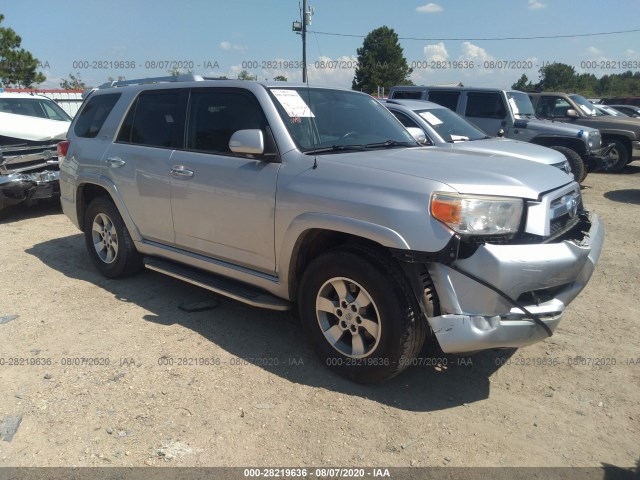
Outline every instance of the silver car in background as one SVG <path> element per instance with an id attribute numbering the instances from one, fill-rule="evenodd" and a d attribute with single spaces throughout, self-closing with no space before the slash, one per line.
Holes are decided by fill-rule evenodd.
<path id="1" fill-rule="evenodd" d="M 533 144 L 502 138 L 490 137 L 465 119 L 449 109 L 433 102 L 416 100 L 385 100 L 381 102 L 407 128 L 418 128 L 426 135 L 425 145 L 430 145 L 473 153 L 489 154 L 503 157 L 506 163 L 514 158 L 529 160 L 558 168 L 567 173 L 573 179 L 569 164 L 565 157 L 560 152 L 544 147 Z"/>

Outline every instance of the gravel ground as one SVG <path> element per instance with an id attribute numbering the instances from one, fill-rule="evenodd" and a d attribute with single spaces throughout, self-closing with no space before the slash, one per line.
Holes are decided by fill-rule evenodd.
<path id="1" fill-rule="evenodd" d="M 415 366 L 381 386 L 360 386 L 333 375 L 313 355 L 296 321 L 290 315 L 254 309 L 150 271 L 125 280 L 107 280 L 99 276 L 90 263 L 81 235 L 53 203 L 18 209 L 0 223 L 0 431 L 0 466 L 603 466 L 634 467 L 640 456 L 640 325 L 637 295 L 640 249 L 640 161 L 618 175 L 590 174 L 583 190 L 586 205 L 600 215 L 608 228 L 605 248 L 591 282 L 569 308 L 556 334 L 547 341 L 515 351 L 487 351 L 468 358 L 432 352 L 425 355 L 427 365 Z"/>

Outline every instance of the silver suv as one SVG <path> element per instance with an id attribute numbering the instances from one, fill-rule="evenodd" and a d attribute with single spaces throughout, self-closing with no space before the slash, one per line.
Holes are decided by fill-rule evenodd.
<path id="1" fill-rule="evenodd" d="M 583 182 L 587 175 L 587 171 L 599 170 L 609 159 L 610 146 L 602 147 L 601 133 L 598 129 L 587 126 L 577 126 L 536 118 L 532 104 L 525 92 L 488 88 L 429 86 L 392 86 L 389 95 L 393 99 L 403 99 L 428 100 L 451 109 L 465 118 L 491 136 L 499 136 L 556 149 L 564 155 L 570 164 L 576 180 Z"/>
<path id="2" fill-rule="evenodd" d="M 193 76 L 113 83 L 91 93 L 70 128 L 67 142 L 61 143 L 61 195 L 64 212 L 84 233 L 90 257 L 99 271 L 110 279 L 134 273 L 144 266 L 255 306 L 281 310 L 297 307 L 300 321 L 325 365 L 357 382 L 377 382 L 392 377 L 414 362 L 427 335 L 434 335 L 444 352 L 467 352 L 490 348 L 525 346 L 553 334 L 566 308 L 588 282 L 601 252 L 605 234 L 599 219 L 583 210 L 579 185 L 560 170 L 528 161 L 503 159 L 433 147 L 420 147 L 394 116 L 372 97 L 358 92 L 298 85 L 216 80 Z"/>

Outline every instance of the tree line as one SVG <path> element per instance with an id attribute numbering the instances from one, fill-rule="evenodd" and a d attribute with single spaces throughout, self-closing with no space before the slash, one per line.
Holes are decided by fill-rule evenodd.
<path id="1" fill-rule="evenodd" d="M 606 74 L 599 78 L 589 73 L 577 73 L 574 67 L 563 63 L 553 63 L 539 68 L 539 79 L 538 83 L 532 83 L 524 73 L 511 87 L 516 90 L 529 91 L 557 91 L 577 93 L 587 97 L 605 97 L 627 95 L 636 96 L 640 95 L 640 71 L 633 72 L 629 71 L 617 74 Z"/>

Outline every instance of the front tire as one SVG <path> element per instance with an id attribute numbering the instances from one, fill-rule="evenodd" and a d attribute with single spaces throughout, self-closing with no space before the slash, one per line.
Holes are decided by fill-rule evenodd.
<path id="1" fill-rule="evenodd" d="M 626 146 L 620 140 L 607 140 L 608 144 L 613 142 L 614 146 L 609 155 L 608 161 L 604 163 L 600 171 L 607 173 L 617 173 L 623 170 L 629 159 L 629 152 Z"/>
<path id="2" fill-rule="evenodd" d="M 423 345 L 426 335 L 427 323 L 401 269 L 386 253 L 360 246 L 348 246 L 326 253 L 314 260 L 304 272 L 300 287 L 298 303 L 300 319 L 320 358 L 327 367 L 342 376 L 360 383 L 372 383 L 384 381 L 398 374 L 411 364 Z"/>
<path id="3" fill-rule="evenodd" d="M 588 173 L 584 163 L 582 159 L 578 153 L 570 148 L 561 146 L 552 146 L 551 148 L 563 154 L 567 160 L 574 176 L 574 180 L 581 184 L 586 178 Z"/>
<path id="4" fill-rule="evenodd" d="M 85 241 L 89 255 L 94 265 L 102 275 L 108 278 L 118 278 L 132 275 L 142 268 L 142 260 L 117 209 L 110 199 L 103 197 L 99 197 L 92 201 L 86 211 L 84 227 Z"/>

